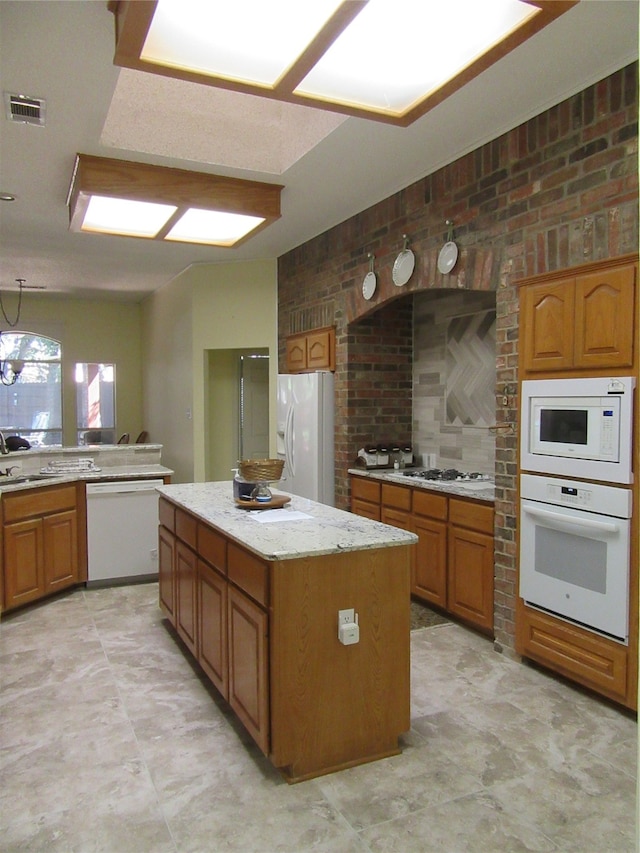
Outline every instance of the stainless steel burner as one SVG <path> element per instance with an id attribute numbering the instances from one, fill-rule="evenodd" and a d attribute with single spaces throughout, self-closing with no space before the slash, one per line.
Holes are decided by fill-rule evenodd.
<path id="1" fill-rule="evenodd" d="M 481 480 L 492 480 L 490 475 L 477 472 L 461 472 L 454 469 L 429 469 L 425 470 L 414 470 L 405 472 L 403 476 L 435 481 L 458 481 Z"/>

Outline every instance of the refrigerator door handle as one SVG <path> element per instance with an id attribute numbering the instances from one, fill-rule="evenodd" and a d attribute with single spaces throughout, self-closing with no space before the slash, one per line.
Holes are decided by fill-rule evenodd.
<path id="1" fill-rule="evenodd" d="M 285 431 L 285 459 L 292 477 L 295 476 L 295 462 L 293 452 L 293 432 L 294 410 L 293 406 L 290 406 L 287 412 Z"/>

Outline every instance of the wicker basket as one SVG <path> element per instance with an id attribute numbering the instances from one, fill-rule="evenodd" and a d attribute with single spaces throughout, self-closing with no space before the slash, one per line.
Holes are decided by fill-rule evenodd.
<path id="1" fill-rule="evenodd" d="M 278 481 L 281 477 L 284 465 L 284 460 L 278 459 L 257 459 L 255 460 L 242 460 L 238 462 L 240 476 L 246 481 L 253 482 L 273 482 Z"/>

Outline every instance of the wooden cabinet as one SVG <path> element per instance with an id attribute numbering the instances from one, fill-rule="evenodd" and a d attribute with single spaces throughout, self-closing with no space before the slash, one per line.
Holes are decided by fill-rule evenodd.
<path id="1" fill-rule="evenodd" d="M 411 491 L 409 488 L 386 483 L 382 483 L 381 488 L 381 499 L 380 520 L 385 523 L 405 530 L 412 531 L 411 507 Z"/>
<path id="2" fill-rule="evenodd" d="M 419 538 L 411 559 L 411 594 L 456 616 L 484 632 L 493 633 L 494 580 L 494 506 L 475 500 L 467 500 L 419 488 L 374 480 L 353 474 L 350 479 L 352 512 L 416 533 Z"/>
<path id="3" fill-rule="evenodd" d="M 615 367 L 620 368 L 633 365 L 633 342 L 636 269 L 633 264 L 624 267 L 583 275 L 576 278 L 575 291 L 575 329 L 574 358 L 575 366 L 581 368 Z"/>
<path id="4" fill-rule="evenodd" d="M 269 601 L 268 565 L 189 513 L 160 497 L 159 556 L 159 588 L 160 606 L 215 687 L 226 700 L 265 754 L 269 751 L 268 607 Z M 175 526 L 175 534 L 170 531 L 169 526 Z"/>
<path id="5" fill-rule="evenodd" d="M 633 665 L 630 661 L 628 647 L 526 606 L 522 599 L 518 599 L 516 618 L 516 652 L 605 696 L 630 708 L 636 708 L 637 691 L 630 689 L 633 680 L 631 674 Z"/>
<path id="6" fill-rule="evenodd" d="M 521 375 L 544 372 L 626 368 L 633 365 L 633 337 L 636 284 L 636 266 L 632 262 L 619 265 L 606 265 L 600 269 L 524 285 L 521 290 L 520 324 L 521 334 Z"/>
<path id="7" fill-rule="evenodd" d="M 253 739 L 289 781 L 297 781 L 398 753 L 398 736 L 410 728 L 409 587 L 410 545 L 266 560 L 176 504 L 175 513 L 175 556 L 177 626 L 191 613 L 189 606 L 180 611 L 190 594 L 191 554 L 196 558 L 196 657 L 203 671 L 226 700 Z M 360 642 L 352 646 L 341 645 L 337 636 L 338 609 L 350 606 L 359 614 Z M 161 606 L 166 614 L 170 592 L 161 593 Z M 171 542 L 173 534 L 161 524 L 160 536 Z M 168 544 L 165 553 L 169 572 L 171 549 Z M 195 549 L 181 537 L 195 538 Z"/>
<path id="8" fill-rule="evenodd" d="M 448 581 L 447 603 L 450 612 L 486 631 L 493 632 L 494 586 L 494 539 L 493 508 L 480 503 L 449 498 Z"/>
<path id="9" fill-rule="evenodd" d="M 381 486 L 380 482 L 367 479 L 363 477 L 351 477 L 351 511 L 356 514 L 377 521 L 381 521 L 381 509 L 380 505 L 381 495 Z"/>
<path id="10" fill-rule="evenodd" d="M 415 489 L 413 496 L 413 531 L 420 537 L 415 551 L 412 569 L 412 594 L 443 609 L 447 609 L 447 532 L 448 500 L 446 496 Z"/>
<path id="11" fill-rule="evenodd" d="M 176 533 L 175 560 L 176 618 L 175 628 L 182 639 L 193 655 L 197 657 L 197 520 L 191 515 L 180 509 L 176 509 L 175 516 Z"/>
<path id="12" fill-rule="evenodd" d="M 290 373 L 323 370 L 335 371 L 335 327 L 328 327 L 290 336 L 286 340 L 286 370 Z"/>
<path id="13" fill-rule="evenodd" d="M 266 755 L 269 751 L 269 695 L 268 672 L 268 614 L 234 586 L 230 584 L 228 591 L 228 649 L 229 671 L 229 703 L 258 745 Z"/>
<path id="14" fill-rule="evenodd" d="M 197 657 L 197 584 L 197 558 L 195 553 L 181 541 L 177 541 L 175 553 L 176 589 L 176 630 L 193 655 Z"/>
<path id="15" fill-rule="evenodd" d="M 81 581 L 81 562 L 79 558 L 78 519 L 78 492 L 75 483 L 4 495 L 1 501 L 3 524 L 4 609 L 10 609 L 36 600 Z"/>
<path id="16" fill-rule="evenodd" d="M 227 616 L 228 585 L 225 577 L 202 560 L 198 560 L 198 620 L 199 652 L 198 661 L 216 688 L 225 699 L 229 697 L 228 688 Z"/>
<path id="17" fill-rule="evenodd" d="M 176 621 L 176 598 L 175 557 L 175 509 L 167 500 L 161 497 L 159 501 L 159 543 L 158 552 L 159 574 L 159 601 L 161 609 L 175 627 Z"/>

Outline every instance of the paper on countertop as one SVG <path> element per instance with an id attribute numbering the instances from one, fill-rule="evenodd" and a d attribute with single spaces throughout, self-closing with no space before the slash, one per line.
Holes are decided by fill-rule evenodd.
<path id="1" fill-rule="evenodd" d="M 311 519 L 314 517 L 301 511 L 290 510 L 282 508 L 283 509 L 275 509 L 267 511 L 258 510 L 250 512 L 250 516 L 261 523 L 265 523 L 301 520 Z"/>

